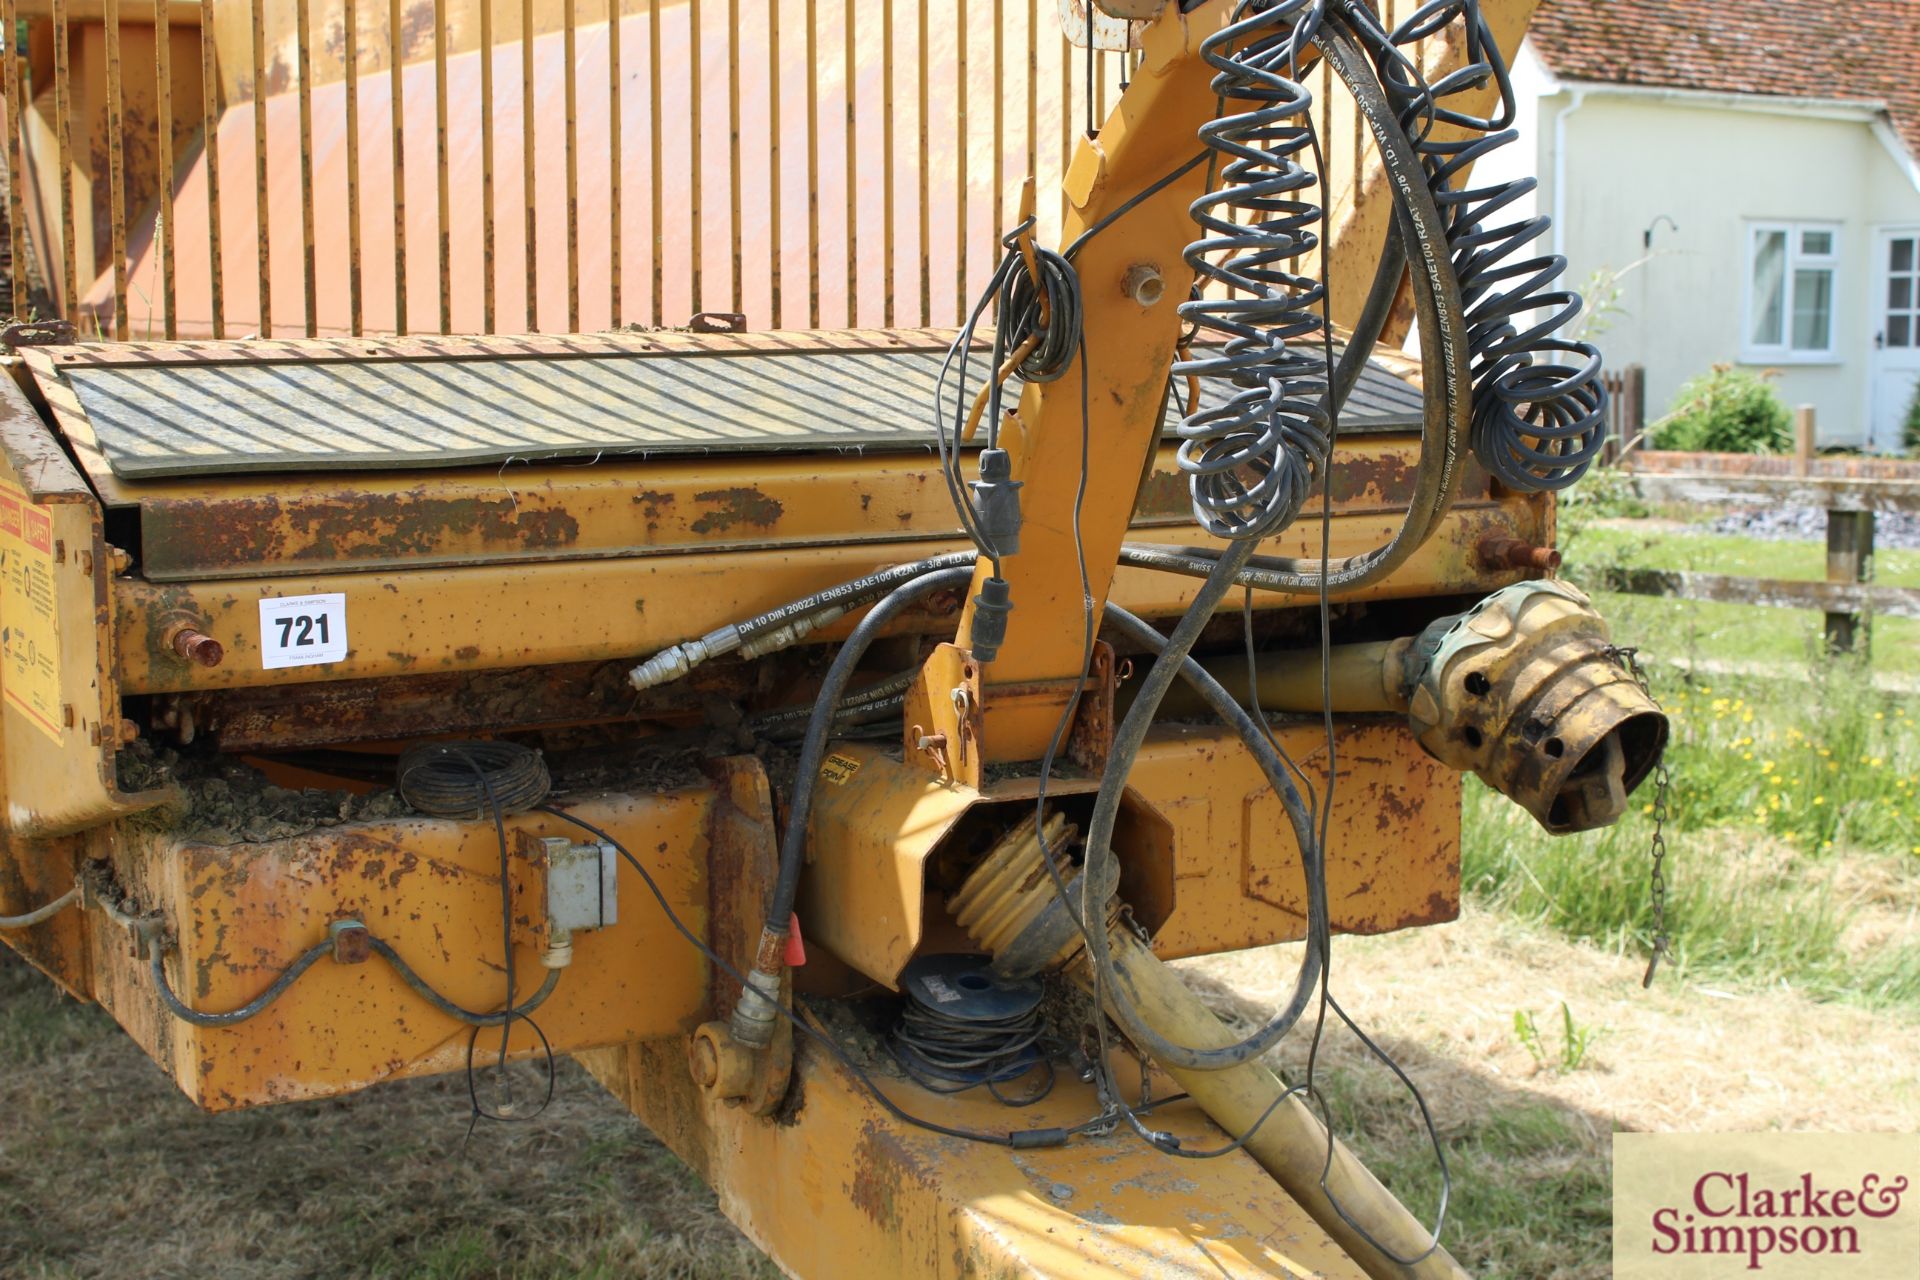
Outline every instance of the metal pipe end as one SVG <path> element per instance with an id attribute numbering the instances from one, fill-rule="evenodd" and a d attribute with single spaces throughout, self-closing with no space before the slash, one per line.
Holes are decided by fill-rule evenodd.
<path id="1" fill-rule="evenodd" d="M 222 664 L 225 652 L 224 647 L 220 642 L 191 626 L 179 626 L 168 636 L 168 643 L 174 653 L 185 661 L 202 667 L 211 668 Z"/>

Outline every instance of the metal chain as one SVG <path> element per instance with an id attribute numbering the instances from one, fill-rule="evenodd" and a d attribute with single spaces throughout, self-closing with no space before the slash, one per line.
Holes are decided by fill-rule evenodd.
<path id="1" fill-rule="evenodd" d="M 1652 805 L 1653 828 L 1650 840 L 1650 859 L 1649 897 L 1652 930 L 1650 956 L 1643 980 L 1643 988 L 1650 988 L 1659 965 L 1670 947 L 1670 936 L 1667 925 L 1667 905 L 1668 889 L 1664 866 L 1667 853 L 1664 828 L 1669 815 L 1668 806 L 1670 778 L 1663 750 L 1654 767 L 1655 793 Z M 1635 647 L 1610 646 L 1607 653 L 1633 677 L 1650 702 L 1659 707 Z"/>

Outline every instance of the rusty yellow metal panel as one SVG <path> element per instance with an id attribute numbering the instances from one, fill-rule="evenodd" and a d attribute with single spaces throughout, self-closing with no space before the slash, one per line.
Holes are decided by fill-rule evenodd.
<path id="1" fill-rule="evenodd" d="M 109 585 L 113 565 L 102 535 L 100 511 L 90 492 L 12 379 L 0 375 L 0 499 L 0 519 L 10 507 L 19 523 L 19 537 L 0 532 L 0 549 L 9 551 L 3 567 L 13 583 L 5 595 L 6 657 L 0 664 L 0 758 L 4 759 L 5 830 L 22 838 L 68 834 L 154 803 L 162 797 L 121 794 L 113 767 L 121 736 L 120 691 L 110 675 L 114 668 Z"/>
<path id="2" fill-rule="evenodd" d="M 1215 953 L 1305 937 L 1306 909 L 1299 851 L 1278 799 L 1249 753 L 1232 734 L 1213 728 L 1164 727 L 1153 732 L 1129 776 L 1134 789 L 1174 825 L 1177 854 L 1173 914 L 1155 936 L 1154 951 L 1166 958 Z M 1326 853 L 1329 915 L 1335 931 L 1368 934 L 1451 921 L 1459 911 L 1460 785 L 1458 775 L 1423 752 L 1401 720 L 1343 717 L 1337 724 L 1338 779 Z M 1318 785 L 1327 763 L 1324 730 L 1317 719 L 1276 719 L 1275 731 L 1282 747 Z"/>
<path id="3" fill-rule="evenodd" d="M 389 944 L 439 993 L 469 1010 L 498 1010 L 504 994 L 498 846 L 492 823 L 408 818 L 330 826 L 263 842 L 215 843 L 144 824 L 121 829 L 115 872 L 144 911 L 158 911 L 177 935 L 178 949 L 166 960 L 170 985 L 196 1011 L 236 1009 L 261 993 L 281 971 L 327 935 L 329 922 L 354 917 Z M 202 1028 L 175 1021 L 157 1002 L 144 958 L 132 955 L 127 933 L 91 915 L 100 1000 L 199 1106 L 218 1110 L 348 1092 L 388 1079 L 460 1070 L 466 1058 L 470 1027 L 429 1006 L 378 956 L 354 965 L 322 958 L 258 1016 L 233 1026 Z M 707 964 L 678 940 L 637 874 L 620 867 L 617 925 L 574 934 L 574 956 L 551 997 L 532 1016 L 557 1053 L 689 1030 L 701 1021 L 708 997 Z M 568 801 L 568 809 L 647 854 L 649 868 L 678 915 L 697 931 L 707 928 L 710 830 L 722 806 L 712 787 L 697 781 L 685 787 L 644 794 L 605 793 Z M 539 887 L 535 865 L 514 854 L 517 998 L 524 1000 L 546 977 L 537 957 Z M 510 849 L 520 832 L 584 839 L 579 830 L 548 814 L 509 816 Z M 539 1052 L 534 1032 L 516 1022 L 510 1048 L 521 1057 Z M 486 1056 L 498 1051 L 498 1030 L 483 1036 Z"/>
<path id="4" fill-rule="evenodd" d="M 1013 1152 L 915 1129 L 885 1112 L 844 1070 L 809 1047 L 796 1056 L 796 1086 L 806 1105 L 775 1123 L 700 1096 L 690 1082 L 683 1041 L 661 1040 L 580 1055 L 582 1063 L 718 1191 L 723 1210 L 791 1275 L 815 1277 L 1048 1277 L 1054 1280 L 1215 1280 L 1278 1276 L 1294 1280 L 1361 1280 L 1365 1273 L 1242 1151 L 1215 1159 L 1171 1162 L 1123 1129 L 1103 1138 L 1077 1138 L 1064 1147 Z M 1064 1075 L 1048 1099 L 1013 1114 L 981 1093 L 942 1096 L 884 1077 L 878 1087 L 911 1112 L 947 1124 L 995 1132 L 1079 1123 L 1101 1109 L 1091 1087 Z M 1195 1149 L 1221 1145 L 1227 1138 L 1188 1103 L 1155 1111 L 1154 1121 Z"/>
<path id="5" fill-rule="evenodd" d="M 174 692 L 290 683 L 317 678 L 348 679 L 638 657 L 876 569 L 960 548 L 958 542 L 893 542 L 526 564 L 494 563 L 465 568 L 239 579 L 193 584 L 158 584 L 127 577 L 114 583 L 118 677 L 125 693 Z M 1342 601 L 1399 599 L 1470 592 L 1517 579 L 1517 570 L 1493 576 L 1480 567 L 1474 547 L 1491 533 L 1535 541 L 1538 519 L 1529 503 L 1512 499 L 1500 506 L 1456 511 L 1396 575 L 1380 584 L 1339 595 Z M 267 598 L 337 594 L 345 596 L 350 648 L 345 659 L 322 668 L 263 668 L 259 602 Z M 1162 616 L 1180 612 L 1194 598 L 1201 580 L 1127 568 L 1115 576 L 1114 600 L 1136 614 Z M 1351 555 L 1381 544 L 1399 517 L 1364 515 L 1335 521 L 1332 537 L 1333 556 Z M 169 623 L 185 620 L 226 647 L 227 657 L 218 667 L 194 666 L 168 646 Z M 1268 544 L 1274 554 L 1318 555 L 1319 534 L 1293 529 Z M 951 630 L 953 615 L 924 609 L 903 615 L 898 630 Z M 1178 526 L 1153 532 L 1168 544 L 1198 542 L 1198 529 Z M 1256 607 L 1305 606 L 1303 598 L 1256 591 Z M 1058 713 L 1040 707 L 1032 724 L 1050 734 Z M 518 625 L 501 626 L 501 606 L 512 599 Z M 845 635 L 845 622 L 816 633 L 821 641 Z"/>
<path id="6" fill-rule="evenodd" d="M 422 569 L 471 564 L 920 539 L 957 540 L 962 534 L 946 489 L 922 455 L 835 456 L 633 460 L 608 459 L 591 466 L 299 478 L 231 476 L 121 484 L 116 497 L 140 511 L 139 574 L 151 582 L 392 568 Z M 1334 477 L 1336 515 L 1395 512 L 1403 506 L 1418 456 L 1404 436 L 1358 438 L 1343 445 Z M 1141 489 L 1132 528 L 1138 540 L 1165 539 L 1190 521 L 1190 497 L 1167 446 Z M 1485 476 L 1475 473 L 1461 508 L 1491 503 Z"/>
<path id="7" fill-rule="evenodd" d="M 865 744 L 841 743 L 825 757 L 809 826 L 811 846 L 831 850 L 831 856 L 814 858 L 803 884 L 801 907 L 811 937 L 862 972 L 889 981 L 918 949 L 923 935 L 926 859 L 963 813 L 981 799 L 979 792 L 945 783 L 931 773 L 895 759 L 884 750 Z"/>
<path id="8" fill-rule="evenodd" d="M 1154 950 L 1171 959 L 1304 938 L 1306 916 L 1300 854 L 1278 798 L 1237 736 L 1217 726 L 1156 729 L 1130 775 L 1132 793 L 1171 828 L 1171 892 L 1156 885 L 1151 868 L 1137 868 L 1125 895 L 1142 920 L 1159 923 Z M 982 792 L 947 782 L 872 745 L 842 743 L 826 757 L 810 823 L 810 862 L 801 902 L 808 936 L 868 976 L 889 984 L 931 929 L 951 939 L 928 860 L 949 837 L 962 842 L 962 820 L 976 805 L 1030 807 L 1036 790 L 1033 779 L 1013 779 Z M 1403 723 L 1388 718 L 1344 718 L 1336 726 L 1340 770 L 1327 849 L 1330 917 L 1340 932 L 1375 933 L 1453 920 L 1459 908 L 1459 782 L 1456 774 L 1423 752 Z M 1274 726 L 1282 747 L 1312 776 L 1325 765 L 1325 737 L 1319 721 L 1283 719 Z M 1089 779 L 1060 776 L 1047 789 L 1057 808 L 1092 789 Z"/>

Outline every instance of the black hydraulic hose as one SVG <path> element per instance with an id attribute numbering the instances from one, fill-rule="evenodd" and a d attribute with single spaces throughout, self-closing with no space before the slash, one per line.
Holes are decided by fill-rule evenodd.
<path id="1" fill-rule="evenodd" d="M 960 565 L 971 566 L 976 563 L 979 553 L 973 550 L 944 553 L 915 562 L 891 567 L 821 590 L 734 625 L 744 640 L 793 620 L 806 617 L 832 607 L 850 610 L 882 595 L 896 586 L 929 572 Z"/>
<path id="2" fill-rule="evenodd" d="M 812 799 L 838 704 L 868 646 L 888 622 L 925 595 L 938 590 L 967 586 L 972 580 L 975 557 L 969 552 L 966 564 L 924 573 L 896 587 L 868 611 L 838 651 L 822 682 L 801 749 L 799 768 L 781 845 L 778 877 L 765 920 L 767 931 L 783 936 L 787 933 L 804 864 L 805 843 Z"/>
<path id="3" fill-rule="evenodd" d="M 1116 729 L 1085 837 L 1086 878 L 1097 884 L 1114 879 L 1113 872 L 1102 864 L 1114 858 L 1111 842 L 1127 777 L 1168 687 L 1184 668 L 1193 645 L 1257 543 L 1248 538 L 1231 544 L 1170 636 L 1160 643 L 1161 657 L 1148 672 L 1128 712 Z M 1131 1039 L 1156 1058 L 1191 1070 L 1221 1070 L 1244 1064 L 1270 1049 L 1297 1021 L 1311 997 L 1313 983 L 1305 983 L 1277 1016 L 1255 1034 L 1233 1045 L 1216 1049 L 1198 1049 L 1170 1042 L 1147 1025 L 1114 983 L 1109 1010 Z M 1296 790 L 1282 768 L 1273 781 L 1287 808 L 1305 862 L 1317 861 L 1321 844 Z M 1112 959 L 1104 928 L 1096 921 L 1084 921 L 1083 931 L 1091 962 L 1098 969 L 1111 971 Z M 1325 934 L 1324 888 L 1317 912 L 1309 900 L 1309 952 Z M 1209 693 L 1204 685 L 1197 685 L 1204 698 Z"/>

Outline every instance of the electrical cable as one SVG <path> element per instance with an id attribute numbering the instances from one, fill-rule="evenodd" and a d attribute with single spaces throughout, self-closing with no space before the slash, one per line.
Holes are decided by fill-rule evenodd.
<path id="1" fill-rule="evenodd" d="M 199 1027 L 229 1027 L 256 1017 L 285 993 L 312 966 L 334 948 L 331 939 L 317 943 L 279 973 L 263 992 L 236 1009 L 219 1012 L 199 1011 L 187 1005 L 172 988 L 164 968 L 165 948 L 156 937 L 147 947 L 150 973 L 163 1006 L 177 1019 Z M 523 1004 L 511 1010 L 493 1013 L 472 1012 L 444 997 L 415 972 L 390 944 L 369 932 L 368 939 L 371 948 L 389 962 L 407 985 L 440 1011 L 475 1028 L 502 1025 L 505 1021 L 521 1019 L 539 1007 L 552 993 L 559 980 L 561 970 L 551 970 L 540 988 Z"/>
<path id="2" fill-rule="evenodd" d="M 953 1094 L 984 1086 L 1004 1105 L 1027 1107 L 1049 1095 L 1056 1080 L 1051 1059 L 1037 1050 L 1045 1030 L 1039 1004 L 1010 1016 L 991 1020 L 957 1018 L 909 993 L 899 1018 L 888 1034 L 888 1045 L 900 1067 L 920 1086 L 934 1093 Z M 1012 1098 L 1002 1095 L 996 1086 L 1022 1077 L 1037 1068 L 1044 1070 L 1043 1081 L 1023 1096 Z"/>
<path id="3" fill-rule="evenodd" d="M 19 915 L 0 916 L 0 930 L 22 930 L 41 923 L 81 900 L 82 888 L 77 884 L 66 892 L 39 907 Z"/>
<path id="4" fill-rule="evenodd" d="M 522 1020 L 545 1002 L 557 986 L 563 969 L 549 969 L 541 985 L 524 1003 L 497 1012 L 487 1013 L 468 1010 L 454 1003 L 438 993 L 408 965 L 388 943 L 371 934 L 368 939 L 372 949 L 388 961 L 407 985 L 437 1009 L 448 1016 L 477 1028 L 509 1025 L 513 1021 Z"/>
<path id="5" fill-rule="evenodd" d="M 1091 1130 L 1106 1122 L 1104 1115 L 1075 1126 L 995 1133 L 950 1126 L 915 1115 L 890 1098 L 837 1040 L 784 1003 L 773 1000 L 773 1008 L 793 1029 L 823 1047 L 875 1102 L 899 1121 L 944 1136 L 1009 1148 L 1022 1149 L 1062 1145 L 1071 1136 Z M 539 810 L 564 820 L 611 846 L 640 877 L 672 927 L 717 970 L 739 985 L 743 991 L 752 989 L 747 975 L 720 955 L 684 923 L 644 864 L 612 834 L 552 804 L 543 804 Z"/>
<path id="6" fill-rule="evenodd" d="M 419 743 L 401 752 L 395 788 L 410 806 L 437 816 L 475 818 L 490 813 L 498 844 L 501 909 L 501 939 L 506 1000 L 497 1023 L 501 1030 L 496 1079 L 503 1103 L 491 1113 L 479 1104 L 477 1090 L 470 1092 L 472 1122 L 515 1118 L 511 1082 L 507 1071 L 513 1022 L 524 1019 L 539 1038 L 546 1052 L 549 1100 L 552 1093 L 553 1060 L 550 1046 L 543 1032 L 516 1005 L 516 970 L 513 961 L 513 904 L 510 849 L 504 819 L 507 812 L 521 812 L 540 805 L 552 787 L 545 763 L 539 752 L 518 744 L 484 741 Z M 410 984 L 456 1018 L 467 1011 L 442 1003 L 421 984 L 409 978 Z M 466 1069 L 471 1083 L 477 1034 L 469 1037 Z M 536 1003 L 557 984 L 558 969 L 552 969 Z M 400 965 L 403 979 L 411 972 Z"/>
<path id="7" fill-rule="evenodd" d="M 269 1006 L 322 957 L 332 950 L 332 941 L 323 941 L 310 948 L 280 973 L 262 993 L 238 1008 L 223 1012 L 205 1012 L 194 1010 L 178 998 L 167 980 L 164 964 L 164 948 L 156 937 L 147 946 L 150 974 L 162 1004 L 179 1020 L 200 1027 L 223 1027 L 235 1025 L 256 1016 Z"/>
<path id="8" fill-rule="evenodd" d="M 494 807 L 501 813 L 523 812 L 537 804 L 552 786 L 546 766 L 538 752 L 514 743 L 488 742 L 425 742 L 406 747 L 397 763 L 396 791 L 412 809 L 436 817 L 477 819 Z"/>

